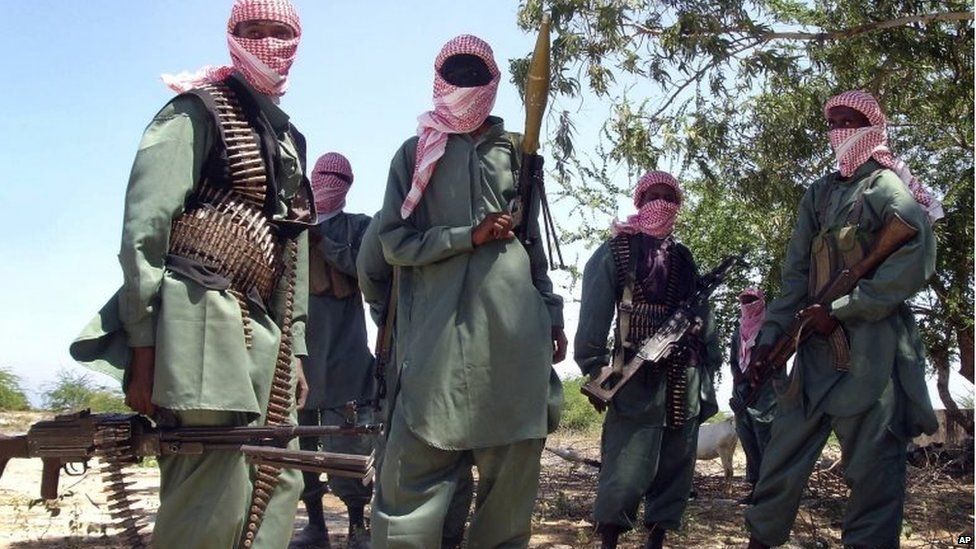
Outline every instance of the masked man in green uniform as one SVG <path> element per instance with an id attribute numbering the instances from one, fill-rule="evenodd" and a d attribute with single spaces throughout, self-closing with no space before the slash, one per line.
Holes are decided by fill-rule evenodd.
<path id="1" fill-rule="evenodd" d="M 357 261 L 359 280 L 364 300 L 368 303 L 374 320 L 379 328 L 383 327 L 390 302 L 394 273 L 394 269 L 385 259 L 379 237 L 380 218 L 378 212 L 368 226 L 364 236 Z M 455 549 L 461 546 L 473 495 L 474 483 L 471 466 L 460 471 L 457 485 L 444 520 L 441 547 L 445 549 Z M 394 357 L 389 357 L 385 371 L 377 379 L 382 388 L 377 397 L 383 420 L 388 426 L 392 413 L 392 408 L 398 388 L 397 383 L 399 376 L 398 363 Z M 382 467 L 386 438 L 380 436 L 376 441 L 376 468 L 379 472 Z"/>
<path id="2" fill-rule="evenodd" d="M 698 311 L 704 323 L 700 330 L 679 343 L 680 350 L 671 354 L 662 364 L 646 364 L 617 393 L 610 404 L 604 424 L 601 443 L 602 464 L 594 513 L 603 548 L 616 548 L 620 534 L 634 527 L 640 501 L 644 501 L 644 522 L 648 531 L 646 547 L 662 548 L 666 530 L 678 528 L 692 487 L 699 424 L 717 411 L 712 380 L 721 359 L 710 310 Z M 684 300 L 697 291 L 698 271 L 690 251 L 673 237 L 673 226 L 683 198 L 678 182 L 667 172 L 653 171 L 643 175 L 633 194 L 638 213 L 613 226 L 614 237 L 599 247 L 585 266 L 579 325 L 574 344 L 575 358 L 584 375 L 596 376 L 602 368 L 631 360 L 640 344 L 657 330 Z M 607 348 L 607 339 L 616 312 L 617 320 L 613 350 Z M 594 405 L 602 412 L 604 403 L 594 400 Z"/>
<path id="3" fill-rule="evenodd" d="M 301 376 L 298 356 L 304 356 L 307 294 L 307 230 L 315 216 L 308 180 L 304 177 L 305 141 L 276 103 L 287 88 L 287 75 L 297 50 L 301 28 L 297 12 L 287 0 L 240 0 L 234 4 L 226 32 L 233 66 L 205 68 L 195 75 L 164 76 L 164 81 L 181 94 L 164 106 L 144 131 L 126 192 L 120 260 L 124 277 L 123 286 L 72 346 L 72 355 L 81 362 L 108 373 L 123 371 L 127 405 L 145 415 L 170 415 L 181 426 L 231 426 L 294 422 L 295 380 Z M 230 548 L 246 541 L 250 547 L 282 548 L 288 544 L 302 482 L 297 472 L 251 468 L 237 451 L 159 457 L 162 486 L 152 545 L 170 548 Z"/>
<path id="4" fill-rule="evenodd" d="M 941 206 L 888 149 L 885 118 L 876 100 L 865 91 L 850 91 L 834 97 L 823 108 L 840 169 L 813 183 L 803 197 L 783 268 L 782 295 L 770 303 L 750 370 L 759 372 L 772 344 L 798 315 L 815 334 L 797 349 L 788 389 L 781 396 L 754 495 L 755 505 L 746 512 L 746 523 L 752 535 L 749 547 L 762 548 L 787 541 L 808 478 L 832 430 L 840 441 L 846 481 L 851 490 L 843 524 L 843 545 L 855 548 L 898 547 L 903 512 L 907 442 L 922 432 L 931 433 L 938 427 L 926 390 L 924 350 L 915 321 L 906 303 L 934 272 L 936 248 L 930 223 L 941 216 Z M 878 231 L 896 216 L 918 232 L 850 293 L 829 304 L 804 307 L 804 303 L 841 270 L 858 262 L 872 245 Z"/>
<path id="5" fill-rule="evenodd" d="M 439 548 L 445 516 L 464 470 L 476 465 L 480 476 L 467 547 L 525 547 L 529 540 L 532 507 L 538 486 L 540 456 L 549 427 L 550 403 L 561 395 L 558 380 L 552 377 L 552 363 L 565 355 L 561 299 L 553 293 L 540 238 L 526 245 L 514 239 L 512 216 L 504 212 L 516 194 L 517 139 L 505 132 L 502 119 L 490 116 L 500 76 L 489 45 L 468 34 L 447 42 L 435 61 L 434 110 L 421 115 L 418 136 L 407 141 L 393 157 L 378 233 L 387 262 L 399 268 L 396 360 L 400 363 L 399 386 L 373 509 L 373 547 Z M 531 234 L 539 234 L 538 220 L 527 220 Z"/>
<path id="6" fill-rule="evenodd" d="M 331 152 L 320 156 L 310 176 L 317 214 L 317 223 L 309 232 L 309 307 L 307 325 L 308 356 L 303 365 L 309 392 L 304 408 L 297 413 L 301 425 L 340 425 L 347 421 L 370 422 L 372 417 L 373 380 L 372 359 L 368 346 L 363 304 L 356 277 L 356 261 L 362 238 L 370 219 L 367 215 L 345 213 L 346 196 L 354 180 L 350 163 L 342 154 Z M 349 521 L 349 548 L 366 546 L 368 538 L 364 523 L 364 508 L 371 498 L 372 488 L 355 479 L 331 476 L 328 480 L 329 489 L 346 504 Z M 304 473 L 305 492 L 302 497 L 310 522 L 292 541 L 290 548 L 329 547 L 329 540 L 322 505 L 324 486 L 316 473 Z M 329 452 L 368 455 L 373 451 L 373 435 L 323 437 L 321 448 Z M 301 442 L 303 450 L 319 450 L 318 441 L 310 437 Z"/>
<path id="7" fill-rule="evenodd" d="M 739 296 L 740 314 L 736 328 L 732 335 L 729 361 L 733 384 L 731 405 L 734 411 L 736 432 L 746 457 L 746 480 L 750 486 L 750 493 L 738 502 L 744 504 L 751 504 L 755 485 L 758 479 L 759 469 L 765 447 L 769 440 L 771 423 L 775 412 L 776 396 L 771 384 L 767 384 L 760 388 L 761 393 L 753 403 L 747 407 L 740 406 L 748 397 L 752 391 L 750 379 L 747 373 L 750 363 L 752 350 L 765 317 L 765 294 L 760 288 L 746 288 Z"/>

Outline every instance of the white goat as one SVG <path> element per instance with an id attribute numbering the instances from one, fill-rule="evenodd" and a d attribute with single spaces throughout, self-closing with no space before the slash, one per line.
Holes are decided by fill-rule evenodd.
<path id="1" fill-rule="evenodd" d="M 700 426 L 698 435 L 697 460 L 710 460 L 721 457 L 726 479 L 731 480 L 733 473 L 733 457 L 738 440 L 733 422 L 735 418 L 731 416 L 724 421 L 704 424 Z"/>

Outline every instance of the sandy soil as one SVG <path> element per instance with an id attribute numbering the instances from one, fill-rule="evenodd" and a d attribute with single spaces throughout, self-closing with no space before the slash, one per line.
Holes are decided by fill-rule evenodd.
<path id="1" fill-rule="evenodd" d="M 117 538 L 96 465 L 78 477 L 61 476 L 61 498 L 50 502 L 39 500 L 40 460 L 11 460 L 0 482 L 0 547 L 26 549 L 81 548 L 90 549 L 120 548 L 127 546 Z M 974 485 L 971 470 L 963 476 L 950 476 L 945 464 L 921 468 L 909 466 L 908 493 L 902 547 L 956 547 L 954 540 L 960 533 L 972 534 Z M 570 548 L 596 546 L 589 516 L 595 494 L 596 469 L 587 465 L 571 463 L 547 452 L 543 456 L 541 485 L 534 518 L 533 548 Z M 695 481 L 698 497 L 689 504 L 683 530 L 669 537 L 671 547 L 743 547 L 746 541 L 742 524 L 742 507 L 735 502 L 748 490 L 743 480 L 744 458 L 740 450 L 736 455 L 735 476 L 730 484 L 725 481 L 719 461 L 698 462 Z M 810 481 L 789 545 L 784 547 L 801 548 L 838 547 L 846 490 L 838 467 L 827 471 L 839 455 L 829 447 Z M 158 469 L 151 463 L 127 468 L 140 499 L 136 514 L 142 518 L 146 532 L 151 531 L 153 513 L 158 504 Z M 587 457 L 598 458 L 599 433 L 560 433 L 550 439 L 548 445 L 572 449 Z M 334 547 L 344 547 L 346 526 L 342 503 L 330 493 L 324 497 Z M 0 433 L 22 433 L 29 424 L 45 416 L 33 413 L 0 413 Z M 641 548 L 644 535 L 640 530 L 623 535 L 621 548 Z M 296 530 L 307 522 L 301 506 L 296 521 Z"/>

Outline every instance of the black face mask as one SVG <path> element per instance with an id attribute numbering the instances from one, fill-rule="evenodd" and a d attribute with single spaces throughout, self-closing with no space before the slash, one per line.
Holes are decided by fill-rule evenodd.
<path id="1" fill-rule="evenodd" d="M 439 74 L 449 83 L 458 87 L 465 88 L 485 86 L 491 82 L 492 76 L 487 65 L 481 58 L 471 54 L 455 54 L 446 59 L 439 70 Z"/>

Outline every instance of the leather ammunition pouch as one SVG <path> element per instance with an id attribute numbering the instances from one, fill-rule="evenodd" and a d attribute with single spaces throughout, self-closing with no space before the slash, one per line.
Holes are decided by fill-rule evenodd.
<path id="1" fill-rule="evenodd" d="M 862 241 L 860 226 L 864 202 L 864 193 L 875 178 L 873 173 L 856 184 L 860 186 L 855 190 L 854 201 L 841 228 L 837 230 L 830 230 L 826 219 L 829 193 L 824 192 L 816 204 L 816 212 L 821 230 L 811 241 L 808 295 L 812 301 L 838 274 L 860 262 L 865 256 L 867 248 L 866 243 Z M 846 333 L 842 326 L 838 326 L 827 338 L 832 353 L 833 365 L 836 370 L 844 372 L 848 371 L 850 362 L 850 351 Z"/>
<path id="2" fill-rule="evenodd" d="M 359 292 L 358 279 L 340 271 L 328 262 L 317 246 L 322 239 L 313 230 L 310 234 L 309 245 L 309 290 L 311 295 L 320 296 L 329 296 L 339 299 L 344 299 Z"/>

